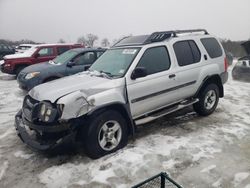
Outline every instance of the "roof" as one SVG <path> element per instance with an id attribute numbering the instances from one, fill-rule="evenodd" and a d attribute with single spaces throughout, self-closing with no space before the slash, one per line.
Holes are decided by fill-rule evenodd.
<path id="1" fill-rule="evenodd" d="M 114 47 L 129 46 L 140 45 L 144 45 L 156 42 L 161 42 L 172 37 L 177 37 L 181 34 L 201 33 L 202 31 L 203 35 L 207 35 L 209 33 L 204 29 L 194 29 L 192 30 L 181 30 L 167 31 L 155 32 L 150 35 L 142 35 L 138 36 L 126 37 L 122 39 L 112 46 Z"/>

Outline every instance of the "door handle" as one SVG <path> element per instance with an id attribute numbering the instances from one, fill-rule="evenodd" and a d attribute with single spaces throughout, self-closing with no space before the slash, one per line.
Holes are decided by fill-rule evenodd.
<path id="1" fill-rule="evenodd" d="M 169 77 L 170 79 L 175 77 L 177 75 L 174 74 L 173 74 L 169 75 Z"/>
<path id="2" fill-rule="evenodd" d="M 207 55 L 204 55 L 204 59 L 207 60 Z"/>

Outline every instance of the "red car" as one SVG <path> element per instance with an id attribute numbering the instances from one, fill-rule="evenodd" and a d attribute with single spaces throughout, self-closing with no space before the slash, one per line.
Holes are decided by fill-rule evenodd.
<path id="1" fill-rule="evenodd" d="M 4 73 L 18 75 L 21 70 L 26 67 L 30 65 L 31 65 L 48 61 L 53 59 L 57 56 L 72 48 L 77 48 L 84 47 L 83 45 L 79 44 L 41 44 L 32 47 L 28 50 L 23 53 L 19 54 L 8 55 L 4 57 L 4 62 L 1 66 L 1 71 Z"/>

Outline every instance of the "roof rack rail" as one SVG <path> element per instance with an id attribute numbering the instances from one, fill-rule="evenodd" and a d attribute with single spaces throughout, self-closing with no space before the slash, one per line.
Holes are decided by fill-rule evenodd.
<path id="1" fill-rule="evenodd" d="M 174 37 L 178 36 L 176 35 L 178 34 L 189 33 L 200 32 L 204 32 L 205 35 L 210 34 L 206 31 L 208 30 L 202 29 L 194 29 L 192 30 L 178 30 L 174 31 Z"/>
<path id="2" fill-rule="evenodd" d="M 150 35 L 144 43 L 145 44 L 156 42 L 160 42 L 165 40 L 166 39 L 172 37 L 170 36 L 177 37 L 178 34 L 190 33 L 199 32 L 204 32 L 205 35 L 210 34 L 206 31 L 208 30 L 202 29 L 195 29 L 191 30 L 183 30 L 167 31 L 155 32 Z"/>

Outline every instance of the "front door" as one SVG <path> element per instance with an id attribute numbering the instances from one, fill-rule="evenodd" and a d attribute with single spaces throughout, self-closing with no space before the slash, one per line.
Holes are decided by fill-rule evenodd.
<path id="1" fill-rule="evenodd" d="M 43 47 L 39 49 L 35 55 L 36 56 L 35 63 L 39 63 L 48 61 L 54 59 L 56 57 L 54 47 Z"/>

